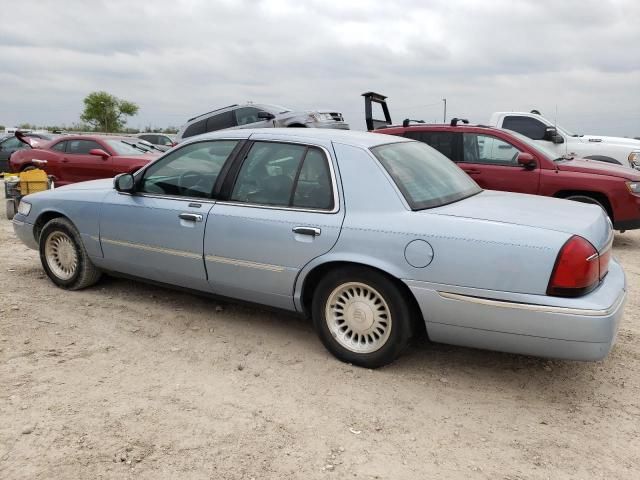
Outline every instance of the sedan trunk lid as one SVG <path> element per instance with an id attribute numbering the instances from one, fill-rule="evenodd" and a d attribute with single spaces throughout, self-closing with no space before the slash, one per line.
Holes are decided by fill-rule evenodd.
<path id="1" fill-rule="evenodd" d="M 605 212 L 598 206 L 549 197 L 486 190 L 478 194 L 451 204 L 428 210 L 422 210 L 426 213 L 477 219 L 492 222 L 507 223 L 540 228 L 550 230 L 564 232 L 568 234 L 582 236 L 594 245 L 598 251 L 606 247 L 611 239 L 611 224 Z"/>

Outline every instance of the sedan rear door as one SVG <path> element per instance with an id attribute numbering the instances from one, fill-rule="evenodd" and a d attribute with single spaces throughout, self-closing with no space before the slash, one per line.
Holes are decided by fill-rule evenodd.
<path id="1" fill-rule="evenodd" d="M 221 197 L 209 212 L 204 242 L 205 262 L 212 290 L 218 294 L 287 309 L 295 309 L 293 301 L 294 283 L 301 269 L 313 259 L 329 251 L 337 241 L 344 216 L 344 209 L 339 198 L 333 158 L 327 146 L 265 140 L 272 137 L 263 134 L 252 138 L 233 164 L 221 193 Z"/>

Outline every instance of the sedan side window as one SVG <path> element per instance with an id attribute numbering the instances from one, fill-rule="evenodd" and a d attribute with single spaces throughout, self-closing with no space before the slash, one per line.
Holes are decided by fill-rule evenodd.
<path id="1" fill-rule="evenodd" d="M 238 126 L 259 122 L 258 114 L 260 110 L 254 107 L 243 107 L 236 110 L 235 114 Z"/>
<path id="2" fill-rule="evenodd" d="M 404 135 L 405 137 L 414 139 L 425 143 L 437 150 L 448 158 L 454 160 L 455 156 L 454 152 L 455 148 L 455 137 L 453 132 L 421 132 L 407 131 Z"/>
<path id="3" fill-rule="evenodd" d="M 307 209 L 330 209 L 334 206 L 328 161 L 320 149 L 301 145 L 265 142 L 255 142 L 244 161 L 237 178 L 230 200 L 238 202 L 286 207 L 298 207 Z"/>
<path id="4" fill-rule="evenodd" d="M 3 142 L 2 143 L 3 150 L 8 151 L 13 151 L 28 147 L 27 146 L 27 145 L 19 140 L 15 137 L 13 137 L 8 139 Z"/>
<path id="5" fill-rule="evenodd" d="M 499 165 L 513 166 L 517 165 L 517 158 L 520 151 L 515 147 L 509 143 L 495 137 L 481 134 L 464 133 L 463 139 L 464 161 L 468 163 L 494 164 Z"/>
<path id="6" fill-rule="evenodd" d="M 232 127 L 237 125 L 236 124 L 235 118 L 232 110 L 227 112 L 222 113 L 209 117 L 206 121 L 206 132 L 215 131 Z"/>
<path id="7" fill-rule="evenodd" d="M 215 184 L 222 167 L 229 157 L 238 143 L 235 139 L 192 143 L 169 154 L 146 169 L 138 191 L 145 193 L 202 198 L 210 198 Z"/>
<path id="8" fill-rule="evenodd" d="M 522 134 L 534 140 L 545 140 L 546 125 L 542 122 L 534 118 L 518 116 L 505 116 L 503 123 L 502 128 L 512 130 Z"/>
<path id="9" fill-rule="evenodd" d="M 67 142 L 66 141 L 62 141 L 57 143 L 52 147 L 53 150 L 61 152 L 65 152 Z"/>
<path id="10" fill-rule="evenodd" d="M 88 154 L 93 149 L 104 149 L 101 145 L 93 141 L 87 140 L 69 140 L 67 148 L 67 153 L 74 154 Z"/>

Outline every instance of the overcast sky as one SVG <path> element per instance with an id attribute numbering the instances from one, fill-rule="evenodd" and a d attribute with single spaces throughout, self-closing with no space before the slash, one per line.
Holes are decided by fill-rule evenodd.
<path id="1" fill-rule="evenodd" d="M 577 132 L 640 137 L 640 0 L 487 1 L 427 0 L 253 0 L 54 1 L 2 0 L 3 19 L 0 23 L 0 124 L 11 126 L 26 122 L 41 124 L 70 124 L 79 120 L 83 98 L 92 91 L 104 90 L 140 105 L 140 113 L 128 121 L 131 127 L 182 125 L 190 116 L 229 104 L 246 101 L 281 104 L 294 109 L 332 108 L 343 112 L 354 129 L 365 129 L 362 92 L 372 90 L 387 95 L 394 122 L 407 117 L 442 122 L 442 97 L 448 100 L 448 117 L 461 116 L 485 124 L 493 111 L 538 109 L 552 119 L 557 115 L 558 123 Z"/>

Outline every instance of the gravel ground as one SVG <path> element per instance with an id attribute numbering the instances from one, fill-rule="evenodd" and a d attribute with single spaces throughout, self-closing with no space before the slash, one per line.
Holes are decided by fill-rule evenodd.
<path id="1" fill-rule="evenodd" d="M 597 363 L 561 362 L 419 342 L 390 367 L 372 371 L 339 363 L 324 350 L 308 322 L 285 314 L 231 304 L 125 280 L 105 278 L 97 286 L 80 292 L 66 292 L 53 286 L 43 274 L 37 253 L 17 242 L 9 221 L 1 220 L 0 233 L 0 479 L 148 478 L 221 479 L 421 479 L 542 479 L 575 478 L 638 479 L 640 474 L 640 295 L 640 231 L 616 235 L 614 249 L 627 271 L 630 295 L 616 347 L 605 361 Z"/>

